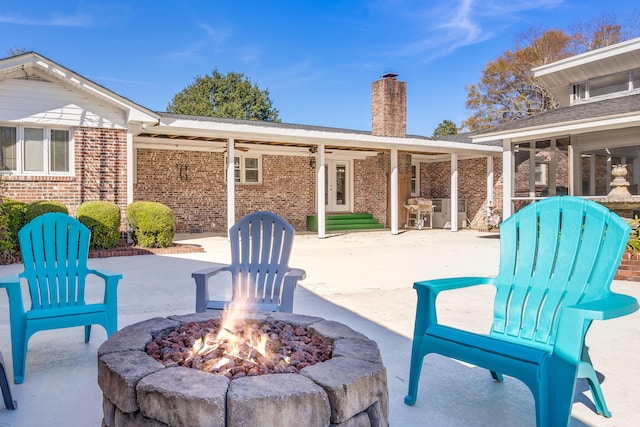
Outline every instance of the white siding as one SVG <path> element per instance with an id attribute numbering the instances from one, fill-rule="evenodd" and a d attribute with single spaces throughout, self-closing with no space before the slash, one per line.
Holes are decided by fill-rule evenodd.
<path id="1" fill-rule="evenodd" d="M 36 124 L 67 126 L 72 127 L 77 126 L 126 129 L 126 112 L 114 106 L 102 103 L 96 98 L 88 97 L 81 93 L 74 92 L 59 84 L 42 80 L 11 79 L 0 81 L 0 122 L 38 123 Z"/>

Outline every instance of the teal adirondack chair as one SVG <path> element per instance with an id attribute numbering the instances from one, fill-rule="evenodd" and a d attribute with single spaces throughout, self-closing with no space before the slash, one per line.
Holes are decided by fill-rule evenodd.
<path id="1" fill-rule="evenodd" d="M 104 326 L 108 337 L 117 330 L 117 285 L 123 275 L 107 271 L 90 269 L 87 266 L 90 237 L 90 230 L 80 222 L 63 213 L 47 213 L 34 219 L 19 231 L 19 240 L 24 266 L 23 273 L 0 277 L 0 288 L 5 288 L 8 294 L 9 303 L 14 379 L 16 385 L 24 381 L 28 340 L 36 332 L 46 330 L 79 326 L 85 326 L 85 342 L 89 341 L 92 323 Z M 86 280 L 89 275 L 96 275 L 105 281 L 103 303 L 85 304 L 85 290 Z M 32 307 L 26 311 L 23 301 L 21 279 L 27 283 Z"/>
<path id="2" fill-rule="evenodd" d="M 242 304 L 243 308 L 255 310 L 293 312 L 294 292 L 297 282 L 304 279 L 306 275 L 305 270 L 288 267 L 294 235 L 294 228 L 281 217 L 271 212 L 259 211 L 247 215 L 230 228 L 229 233 L 232 261 L 230 265 L 203 269 L 192 273 L 196 286 L 196 312 L 204 312 L 208 309 L 223 309 L 232 302 Z M 224 272 L 231 274 L 232 292 L 231 301 L 209 300 L 208 282 L 211 277 Z"/>
<path id="3" fill-rule="evenodd" d="M 550 198 L 530 204 L 500 224 L 500 265 L 497 278 L 468 277 L 431 280 L 414 283 L 418 298 L 411 361 L 408 393 L 404 402 L 412 406 L 416 401 L 418 384 L 424 356 L 430 353 L 439 354 L 489 369 L 494 379 L 501 381 L 504 374 L 520 379 L 528 386 L 534 396 L 537 426 L 565 426 L 569 424 L 576 377 L 586 378 L 593 395 L 596 408 L 601 415 L 610 416 L 585 344 L 585 336 L 592 320 L 603 320 L 630 314 L 638 309 L 636 298 L 610 292 L 610 286 L 628 241 L 630 228 L 624 220 L 597 203 L 574 197 L 567 196 Z M 493 323 L 489 335 L 481 335 L 439 324 L 436 313 L 436 298 L 440 292 L 478 284 L 493 284 L 496 288 Z"/>

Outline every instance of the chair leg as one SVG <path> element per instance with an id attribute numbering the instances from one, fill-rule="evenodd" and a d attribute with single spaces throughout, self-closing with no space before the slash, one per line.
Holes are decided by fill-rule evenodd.
<path id="1" fill-rule="evenodd" d="M 410 369 L 408 392 L 404 399 L 404 404 L 411 406 L 415 404 L 417 397 L 418 386 L 425 354 L 422 351 L 422 345 L 423 337 L 414 337 L 411 356 Z"/>
<path id="2" fill-rule="evenodd" d="M 85 325 L 84 330 L 84 338 L 85 342 L 89 342 L 90 340 L 91 329 L 91 325 Z"/>
<path id="3" fill-rule="evenodd" d="M 14 410 L 17 409 L 17 404 L 12 398 L 10 387 L 7 379 L 4 360 L 0 351 L 0 387 L 3 397 L 5 407 L 10 410 Z"/>
<path id="4" fill-rule="evenodd" d="M 493 371 L 490 371 L 491 377 L 498 382 L 503 382 L 503 376 L 501 373 Z"/>
<path id="5" fill-rule="evenodd" d="M 535 396 L 537 427 L 567 427 L 569 425 L 574 394 L 577 370 L 577 366 L 553 356 L 546 360 L 540 368 L 539 378 L 544 379 L 540 382 L 536 381 L 538 385 L 536 391 L 530 387 Z"/>

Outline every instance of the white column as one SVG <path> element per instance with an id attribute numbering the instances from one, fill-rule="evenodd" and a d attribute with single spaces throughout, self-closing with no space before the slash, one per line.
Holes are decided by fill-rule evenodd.
<path id="1" fill-rule="evenodd" d="M 487 158 L 487 168 L 486 187 L 486 191 L 487 197 L 486 198 L 487 214 L 487 218 L 492 214 L 492 210 L 494 206 L 494 188 L 493 184 L 494 180 L 494 158 L 490 154 Z"/>
<path id="2" fill-rule="evenodd" d="M 316 161 L 317 168 L 316 172 L 317 176 L 316 182 L 317 186 L 316 192 L 317 196 L 317 210 L 318 232 L 318 238 L 326 238 L 326 222 L 325 187 L 326 178 L 325 169 L 325 144 L 319 144 L 317 151 L 317 163 Z"/>
<path id="3" fill-rule="evenodd" d="M 397 149 L 391 149 L 390 156 L 390 195 L 391 201 L 390 205 L 391 215 L 391 222 L 390 226 L 392 235 L 398 235 L 398 153 Z"/>
<path id="4" fill-rule="evenodd" d="M 227 162 L 226 166 L 227 188 L 227 232 L 235 223 L 235 168 L 234 164 L 235 150 L 234 148 L 235 142 L 233 138 L 229 138 L 227 146 Z"/>
<path id="5" fill-rule="evenodd" d="M 126 201 L 127 205 L 133 202 L 134 185 L 135 175 L 135 158 L 133 146 L 133 135 L 129 130 L 126 135 L 126 176 L 127 174 L 126 183 Z"/>
<path id="6" fill-rule="evenodd" d="M 458 231 L 458 196 L 459 198 L 458 189 L 458 157 L 457 153 L 451 153 L 451 192 L 450 190 L 451 197 L 450 211 L 451 217 L 451 231 L 453 232 Z"/>
<path id="7" fill-rule="evenodd" d="M 509 217 L 512 213 L 512 206 L 511 199 L 513 195 L 514 164 L 513 157 L 513 153 L 510 139 L 505 139 L 503 142 L 503 195 L 502 218 L 503 220 Z"/>

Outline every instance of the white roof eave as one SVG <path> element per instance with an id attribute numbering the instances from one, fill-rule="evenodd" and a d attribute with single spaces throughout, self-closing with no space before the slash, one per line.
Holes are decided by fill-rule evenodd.
<path id="1" fill-rule="evenodd" d="M 259 141 L 274 141 L 286 143 L 307 143 L 311 145 L 326 144 L 355 148 L 360 147 L 365 147 L 373 149 L 397 149 L 403 151 L 418 151 L 448 153 L 465 153 L 490 154 L 502 152 L 502 147 L 489 146 L 447 141 L 416 138 L 406 138 L 375 136 L 365 133 L 355 133 L 304 128 L 290 128 L 274 126 L 263 126 L 259 121 L 255 124 L 183 119 L 179 118 L 162 118 L 159 125 L 148 130 L 154 133 L 167 133 L 178 134 L 182 133 L 191 136 L 214 136 L 222 138 L 232 138 Z"/>
<path id="2" fill-rule="evenodd" d="M 632 114 L 622 114 L 601 119 L 595 120 L 591 118 L 582 120 L 555 124 L 551 126 L 538 126 L 500 132 L 496 132 L 486 133 L 479 137 L 472 138 L 475 143 L 480 143 L 494 141 L 498 139 L 505 140 L 518 141 L 549 137 L 555 135 L 577 134 L 614 129 L 636 125 L 640 125 L 640 114 L 634 113 Z"/>

